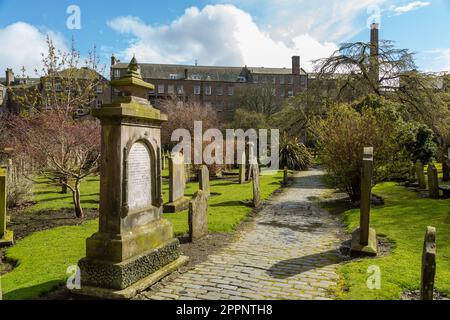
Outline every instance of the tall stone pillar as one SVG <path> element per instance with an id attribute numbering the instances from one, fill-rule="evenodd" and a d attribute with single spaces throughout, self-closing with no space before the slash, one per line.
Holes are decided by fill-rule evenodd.
<path id="1" fill-rule="evenodd" d="M 151 106 L 147 99 L 147 94 L 154 86 L 143 81 L 139 72 L 137 61 L 134 57 L 129 65 L 127 74 L 122 78 L 112 81 L 111 86 L 123 93 L 114 103 L 93 111 L 93 115 L 101 120 L 102 132 L 102 146 L 100 198 L 100 214 L 99 231 L 86 240 L 86 258 L 79 261 L 82 288 L 74 293 L 110 299 L 128 299 L 152 285 L 187 262 L 187 257 L 180 256 L 179 241 L 174 237 L 172 223 L 162 218 L 161 135 L 160 130 L 162 122 L 167 121 L 167 116 Z"/>
<path id="2" fill-rule="evenodd" d="M 353 232 L 351 252 L 354 255 L 364 255 L 375 256 L 377 253 L 377 244 L 376 233 L 374 229 L 370 228 L 370 216 L 371 196 L 373 169 L 373 147 L 369 147 L 363 149 L 363 157 L 361 181 L 360 219 L 360 227 Z"/>
<path id="3" fill-rule="evenodd" d="M 13 245 L 13 232 L 6 229 L 7 225 L 7 178 L 8 174 L 7 171 L 7 167 L 0 167 L 0 247 L 4 247 Z"/>

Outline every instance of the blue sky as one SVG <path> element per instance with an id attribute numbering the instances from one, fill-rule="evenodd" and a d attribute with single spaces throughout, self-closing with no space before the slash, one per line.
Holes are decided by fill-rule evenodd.
<path id="1" fill-rule="evenodd" d="M 104 63 L 109 63 L 109 56 L 114 52 L 121 60 L 128 60 L 134 53 L 141 62 L 193 64 L 195 60 L 204 65 L 215 65 L 290 66 L 290 55 L 299 54 L 302 58 L 302 64 L 307 70 L 311 68 L 310 60 L 329 55 L 342 42 L 368 39 L 367 23 L 379 14 L 381 18 L 381 39 L 396 40 L 398 47 L 408 48 L 417 53 L 417 63 L 422 70 L 431 71 L 450 70 L 450 0 L 413 1 L 409 0 L 242 0 L 218 1 L 214 0 L 170 1 L 154 1 L 132 0 L 124 1 L 48 0 L 32 1 L 0 0 L 0 42 L 12 50 L 0 50 L 0 68 L 12 67 L 16 69 L 23 65 L 30 71 L 39 65 L 40 53 L 45 50 L 45 36 L 50 35 L 60 49 L 70 47 L 70 39 L 74 37 L 78 48 L 84 55 L 95 43 Z M 69 30 L 65 24 L 69 16 L 66 11 L 70 5 L 79 6 L 81 13 L 81 30 Z"/>

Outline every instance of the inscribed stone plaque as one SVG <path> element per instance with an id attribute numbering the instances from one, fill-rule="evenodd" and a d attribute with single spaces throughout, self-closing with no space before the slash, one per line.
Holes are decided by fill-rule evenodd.
<path id="1" fill-rule="evenodd" d="M 151 168 L 150 164 L 151 162 L 148 148 L 142 143 L 136 143 L 131 148 L 128 159 L 128 204 L 130 209 L 135 209 L 148 206 L 152 203 L 151 194 Z"/>
<path id="2" fill-rule="evenodd" d="M 185 177 L 184 156 L 180 153 L 173 153 L 169 161 L 169 171 L 170 181 L 169 185 L 170 187 L 169 198 L 169 202 L 174 202 L 184 197 L 185 181 L 186 183 Z"/>

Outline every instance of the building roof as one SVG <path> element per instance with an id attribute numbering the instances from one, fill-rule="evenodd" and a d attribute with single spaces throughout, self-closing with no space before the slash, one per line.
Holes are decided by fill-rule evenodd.
<path id="1" fill-rule="evenodd" d="M 236 82 L 244 67 L 232 67 L 210 66 L 175 65 L 173 64 L 152 64 L 144 63 L 139 65 L 143 79 L 184 79 L 185 75 L 185 70 L 187 70 L 189 79 L 192 79 L 196 75 L 201 76 L 201 80 L 221 81 L 230 82 Z M 260 67 L 262 68 L 246 67 L 253 74 L 292 75 L 292 69 L 284 68 L 268 68 Z M 128 64 L 124 63 L 118 63 L 112 66 L 113 69 L 127 69 Z M 306 75 L 305 71 L 301 68 L 301 74 Z"/>

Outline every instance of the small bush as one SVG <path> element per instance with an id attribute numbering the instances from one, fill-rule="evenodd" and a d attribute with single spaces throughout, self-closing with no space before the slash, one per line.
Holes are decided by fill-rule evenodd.
<path id="1" fill-rule="evenodd" d="M 32 194 L 32 182 L 21 175 L 13 179 L 10 175 L 8 178 L 7 195 L 7 206 L 10 208 L 20 206 L 30 201 Z"/>
<path id="2" fill-rule="evenodd" d="M 280 143 L 280 168 L 287 168 L 291 170 L 306 170 L 312 165 L 313 159 L 311 155 L 304 144 L 300 143 L 296 137 L 290 137 L 285 132 L 282 136 Z"/>

